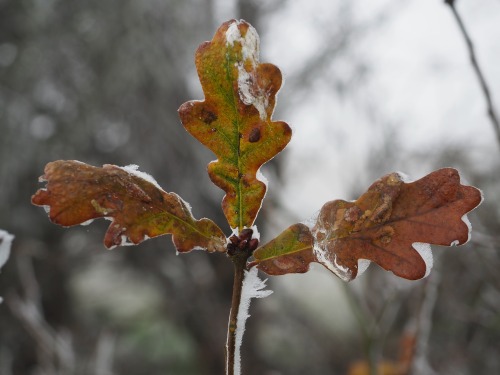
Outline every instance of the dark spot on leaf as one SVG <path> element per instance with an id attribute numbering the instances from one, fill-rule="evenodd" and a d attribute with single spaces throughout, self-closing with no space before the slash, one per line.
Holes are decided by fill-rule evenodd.
<path id="1" fill-rule="evenodd" d="M 248 141 L 253 143 L 259 141 L 261 136 L 260 129 L 258 128 L 253 128 L 250 133 Z"/>
<path id="2" fill-rule="evenodd" d="M 213 122 L 217 120 L 217 118 L 218 118 L 216 114 L 210 111 L 203 108 L 201 112 L 201 117 L 202 121 L 209 125 Z"/>

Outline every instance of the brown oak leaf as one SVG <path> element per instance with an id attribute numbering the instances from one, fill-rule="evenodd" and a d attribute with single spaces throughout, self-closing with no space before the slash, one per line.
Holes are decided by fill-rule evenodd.
<path id="1" fill-rule="evenodd" d="M 413 280 L 426 276 L 430 269 L 432 259 L 429 244 L 448 246 L 463 244 L 468 241 L 470 228 L 465 215 L 479 205 L 482 199 L 481 193 L 477 188 L 461 185 L 458 172 L 450 167 L 433 172 L 416 182 L 406 183 L 398 172 L 387 175 L 378 180 L 357 200 L 353 202 L 337 200 L 326 203 L 322 208 L 312 229 L 300 223 L 293 225 L 272 241 L 258 249 L 254 253 L 255 261 L 250 265 L 256 265 L 268 274 L 273 275 L 307 271 L 311 262 L 319 262 L 346 281 L 353 279 L 357 276 L 360 260 L 372 261 L 400 277 Z"/>
<path id="2" fill-rule="evenodd" d="M 173 242 L 179 252 L 186 252 L 200 247 L 210 252 L 225 251 L 225 237 L 221 229 L 209 219 L 194 220 L 187 203 L 174 193 L 165 193 L 150 176 L 136 170 L 135 165 L 123 168 L 112 165 L 105 165 L 101 168 L 92 166 L 76 161 L 60 161 L 48 163 L 40 180 L 47 181 L 46 189 L 39 189 L 32 198 L 33 204 L 46 207 L 52 222 L 64 226 L 69 226 L 88 223 L 93 219 L 102 217 L 112 219 L 104 240 L 106 247 L 110 248 L 121 245 L 141 243 L 145 239 L 171 233 Z"/>

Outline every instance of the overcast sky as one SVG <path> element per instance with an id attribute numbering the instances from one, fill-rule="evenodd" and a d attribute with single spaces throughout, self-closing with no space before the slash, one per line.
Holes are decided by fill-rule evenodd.
<path id="1" fill-rule="evenodd" d="M 401 2 L 379 0 L 375 1 L 352 1 L 355 5 L 350 14 L 358 24 L 366 24 L 378 14 L 387 14 L 387 18 L 367 33 L 362 34 L 350 48 L 348 55 L 331 66 L 329 71 L 338 75 L 350 73 L 349 61 L 364 60 L 369 68 L 368 78 L 347 99 L 341 98 L 330 89 L 328 77 L 318 79 L 313 88 L 300 102 L 283 112 L 277 112 L 293 127 L 294 136 L 286 155 L 286 195 L 290 210 L 304 218 L 314 213 L 325 201 L 336 198 L 354 198 L 347 196 L 358 177 L 373 149 L 373 144 L 384 140 L 392 131 L 402 152 L 424 151 L 431 155 L 441 146 L 458 144 L 470 149 L 471 155 L 484 162 L 484 155 L 498 155 L 498 146 L 495 142 L 493 130 L 486 113 L 485 102 L 470 63 L 464 41 L 448 6 L 437 0 L 416 0 Z M 342 27 L 328 21 L 342 2 L 320 1 L 296 0 L 272 17 L 261 37 L 261 52 L 265 60 L 279 66 L 286 80 L 291 80 L 303 60 L 328 43 L 328 28 Z M 457 1 L 457 6 L 475 44 L 480 64 L 490 85 L 497 108 L 500 88 L 500 2 L 494 0 L 472 1 Z M 415 168 L 399 160 L 392 160 L 388 168 L 405 172 L 415 179 L 430 171 L 428 167 Z M 371 108 L 372 116 L 367 115 L 366 108 Z M 280 95 L 286 95 L 286 84 Z"/>

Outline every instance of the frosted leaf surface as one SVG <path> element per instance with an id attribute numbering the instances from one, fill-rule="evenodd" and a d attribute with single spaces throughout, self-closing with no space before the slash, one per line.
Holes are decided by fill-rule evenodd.
<path id="1" fill-rule="evenodd" d="M 161 190 L 163 190 L 154 178 L 149 174 L 138 170 L 139 166 L 134 164 L 131 164 L 131 165 L 120 167 L 119 168 L 127 172 L 153 184 L 156 187 Z"/>
<path id="2" fill-rule="evenodd" d="M 234 21 L 228 28 L 226 32 L 226 37 L 227 45 L 233 46 L 235 42 L 241 43 L 242 55 L 242 61 L 237 62 L 236 66 L 238 70 L 238 91 L 242 102 L 247 105 L 253 105 L 258 111 L 261 119 L 264 120 L 267 118 L 267 109 L 269 102 L 268 94 L 265 92 L 255 92 L 255 88 L 253 82 L 254 78 L 251 73 L 245 68 L 245 64 L 249 62 L 251 66 L 252 70 L 258 65 L 259 59 L 259 37 L 254 27 L 250 25 L 244 37 L 242 36 L 238 26 L 242 21 Z"/>
<path id="3" fill-rule="evenodd" d="M 337 262 L 337 254 L 328 251 L 328 244 L 319 245 L 316 237 L 315 242 L 313 249 L 315 257 L 318 262 L 322 264 L 344 281 L 350 281 L 352 278 L 352 273 L 348 267 L 344 267 Z"/>
<path id="4" fill-rule="evenodd" d="M 410 176 L 405 173 L 398 171 L 396 172 L 395 172 L 399 177 L 400 180 L 405 183 L 410 183 L 414 181 L 414 180 L 410 178 Z"/>
<path id="5" fill-rule="evenodd" d="M 241 297 L 237 319 L 237 325 L 235 335 L 235 341 L 236 339 L 235 347 L 234 370 L 235 375 L 241 375 L 241 354 L 240 352 L 246 321 L 249 316 L 249 309 L 251 298 L 263 298 L 269 296 L 272 292 L 272 290 L 264 290 L 266 287 L 266 280 L 259 279 L 257 267 L 252 267 L 249 272 L 244 270 L 245 274 L 242 287 Z"/>

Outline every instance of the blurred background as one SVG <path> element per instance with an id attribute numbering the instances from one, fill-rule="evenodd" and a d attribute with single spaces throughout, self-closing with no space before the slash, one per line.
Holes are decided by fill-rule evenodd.
<path id="1" fill-rule="evenodd" d="M 306 274 L 270 278 L 268 285 L 274 292 L 269 298 L 253 301 L 242 350 L 244 374 L 370 374 L 380 367 L 380 374 L 424 374 L 500 374 L 500 148 L 487 114 L 485 101 L 468 58 L 466 46 L 449 6 L 438 0 L 317 1 L 301 0 L 98 0 L 76 1 L 46 0 L 0 0 L 0 227 L 15 235 L 11 257 L 0 275 L 0 357 L 0 375 L 93 374 L 97 375 L 216 374 L 224 373 L 224 347 L 232 284 L 232 264 L 222 255 L 195 252 L 177 257 L 168 235 L 133 247 L 105 251 L 102 240 L 108 222 L 96 221 L 90 226 L 64 229 L 50 223 L 43 209 L 30 205 L 30 197 L 41 185 L 37 180 L 49 160 L 75 159 L 99 166 L 106 163 L 122 165 L 139 164 L 140 170 L 152 174 L 166 191 L 175 191 L 193 206 L 194 217 L 209 217 L 230 233 L 219 206 L 223 193 L 210 183 L 205 168 L 213 155 L 182 129 L 176 110 L 184 101 L 203 98 L 194 67 L 193 54 L 199 43 L 210 39 L 220 23 L 231 18 L 244 18 L 256 27 L 261 37 L 261 60 L 278 65 L 285 78 L 274 117 L 289 122 L 295 134 L 288 148 L 262 170 L 271 183 L 257 224 L 265 242 L 290 225 L 312 216 L 328 199 L 355 199 L 378 177 L 398 169 L 415 179 L 444 166 L 458 167 L 464 180 L 481 188 L 486 196 L 482 206 L 470 216 L 474 229 L 472 240 L 462 248 L 434 249 L 435 267 L 428 278 L 415 282 L 401 280 L 375 266 L 347 285 L 318 265 Z M 494 104 L 500 107 L 500 2 L 461 0 L 455 3 L 472 37 L 479 60 L 492 91 Z"/>

